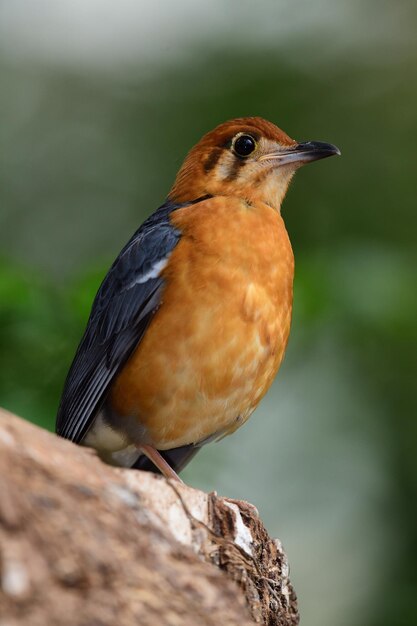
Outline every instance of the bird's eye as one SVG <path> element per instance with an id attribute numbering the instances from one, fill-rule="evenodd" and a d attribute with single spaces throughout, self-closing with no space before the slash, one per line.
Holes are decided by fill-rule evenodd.
<path id="1" fill-rule="evenodd" d="M 256 142 L 254 138 L 249 135 L 244 134 L 237 136 L 232 145 L 232 148 L 235 154 L 240 157 L 246 157 L 250 155 L 256 148 Z"/>

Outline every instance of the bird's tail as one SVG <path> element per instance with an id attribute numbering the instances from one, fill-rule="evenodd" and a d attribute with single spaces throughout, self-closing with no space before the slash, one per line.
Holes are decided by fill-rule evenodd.
<path id="1" fill-rule="evenodd" d="M 185 446 L 159 452 L 176 473 L 181 472 L 184 468 L 192 459 L 200 449 L 200 446 L 194 444 L 190 444 Z M 143 454 L 141 454 L 132 466 L 133 469 L 137 469 L 145 471 L 148 471 L 160 474 L 160 470 Z"/>

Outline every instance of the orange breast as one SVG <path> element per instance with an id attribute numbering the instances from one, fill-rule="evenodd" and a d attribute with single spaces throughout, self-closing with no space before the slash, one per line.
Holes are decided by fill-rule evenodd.
<path id="1" fill-rule="evenodd" d="M 166 282 L 162 305 L 152 321 L 143 339 L 113 385 L 110 398 L 113 408 L 122 416 L 136 416 L 145 428 L 150 443 L 161 450 L 200 441 L 215 434 L 232 432 L 249 417 L 271 384 L 283 357 L 290 329 L 294 264 L 291 246 L 281 216 L 267 205 L 250 206 L 236 198 L 212 198 L 200 204 L 180 209 L 172 214 L 172 222 L 183 234 L 164 271 Z"/>

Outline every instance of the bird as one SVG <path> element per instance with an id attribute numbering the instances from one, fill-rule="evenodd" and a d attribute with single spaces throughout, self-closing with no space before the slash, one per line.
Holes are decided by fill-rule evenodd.
<path id="1" fill-rule="evenodd" d="M 208 133 L 189 151 L 163 204 L 147 218 L 122 249 L 97 291 L 85 331 L 67 375 L 56 419 L 57 434 L 76 443 L 92 447 L 103 460 L 114 465 L 153 471 L 173 480 L 204 444 L 231 434 L 247 421 L 271 386 L 283 359 L 290 331 L 293 295 L 294 255 L 281 213 L 282 202 L 294 173 L 301 165 L 341 153 L 334 144 L 314 141 L 296 141 L 271 122 L 259 117 L 245 117 L 224 122 Z"/>

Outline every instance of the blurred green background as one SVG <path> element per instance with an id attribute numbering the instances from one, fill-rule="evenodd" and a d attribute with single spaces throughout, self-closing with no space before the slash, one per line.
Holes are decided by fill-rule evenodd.
<path id="1" fill-rule="evenodd" d="M 187 150 L 209 129 L 230 117 L 261 114 L 298 139 L 331 141 L 341 148 L 343 157 L 311 165 L 298 173 L 282 209 L 296 257 L 294 317 L 287 357 L 272 389 L 249 423 L 233 437 L 206 447 L 183 474 L 191 485 L 255 503 L 271 533 L 281 538 L 287 551 L 304 625 L 395 626 L 417 624 L 415 515 L 417 439 L 415 406 L 416 340 L 416 295 L 417 3 L 413 0 L 365 0 L 191 1 L 37 0 L 2 0 L 0 14 L 0 403 L 6 408 L 51 430 L 63 380 L 84 327 L 94 293 L 112 260 L 141 221 L 163 201 Z"/>

